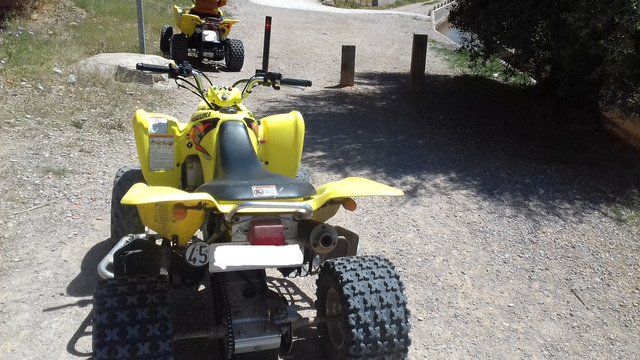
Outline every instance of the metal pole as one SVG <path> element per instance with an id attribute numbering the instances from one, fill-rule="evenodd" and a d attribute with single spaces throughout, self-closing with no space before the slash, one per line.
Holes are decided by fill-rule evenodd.
<path id="1" fill-rule="evenodd" d="M 137 17 L 138 25 L 139 39 L 140 53 L 142 54 L 146 54 L 145 37 L 144 25 L 143 8 L 142 0 L 138 0 L 136 1 L 137 7 Z"/>
<path id="2" fill-rule="evenodd" d="M 270 44 L 271 30 L 272 17 L 270 16 L 266 16 L 265 23 L 265 33 L 264 37 L 263 56 L 263 61 L 262 70 L 268 71 L 269 59 Z"/>

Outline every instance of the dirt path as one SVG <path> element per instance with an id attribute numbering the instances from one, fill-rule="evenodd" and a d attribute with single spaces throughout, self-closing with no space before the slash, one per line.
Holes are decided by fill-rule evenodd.
<path id="1" fill-rule="evenodd" d="M 596 132 L 565 133 L 549 126 L 545 105 L 522 99 L 516 90 L 487 80 L 453 77 L 441 58 L 429 51 L 424 97 L 407 98 L 412 33 L 433 33 L 425 18 L 411 15 L 328 12 L 272 7 L 239 0 L 228 6 L 228 13 L 242 21 L 233 29 L 246 46 L 246 64 L 241 74 L 210 71 L 218 83 L 228 85 L 261 67 L 264 15 L 273 16 L 270 69 L 290 77 L 311 79 L 315 85 L 307 91 L 258 89 L 247 104 L 259 116 L 298 109 L 305 117 L 307 127 L 304 160 L 315 185 L 349 176 L 364 176 L 402 188 L 407 196 L 395 199 L 379 198 L 361 199 L 356 213 L 342 213 L 331 223 L 349 228 L 361 236 L 361 253 L 385 255 L 397 264 L 406 285 L 413 317 L 411 359 L 476 358 L 593 358 L 640 359 L 639 331 L 640 251 L 638 227 L 616 221 L 636 206 L 640 154 Z M 2 118 L 0 155 L 3 171 L 0 192 L 0 359 L 87 359 L 90 355 L 89 316 L 97 262 L 108 252 L 110 186 L 118 167 L 136 163 L 133 138 L 127 131 L 108 131 L 90 124 L 81 129 L 70 125 L 63 109 L 51 109 L 55 117 L 41 119 L 32 117 Z M 338 88 L 341 45 L 356 45 L 356 87 Z M 293 356 L 302 359 L 323 359 L 314 330 L 297 332 Z M 180 115 L 188 114 L 196 102 L 182 93 L 177 100 L 141 105 Z M 293 282 L 300 304 L 308 307 L 315 298 L 312 278 Z M 107 110 L 128 122 L 135 109 L 123 106 L 90 114 L 90 122 L 98 123 Z M 132 94 L 146 90 L 131 86 Z"/>

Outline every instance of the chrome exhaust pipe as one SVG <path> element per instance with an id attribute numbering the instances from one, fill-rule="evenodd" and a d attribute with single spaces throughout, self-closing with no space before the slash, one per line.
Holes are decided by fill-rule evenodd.
<path id="1" fill-rule="evenodd" d="M 338 243 L 338 233 L 336 229 L 332 226 L 327 224 L 319 224 L 312 229 L 309 239 L 309 243 L 314 251 L 320 254 L 324 254 L 329 253 L 334 250 Z"/>

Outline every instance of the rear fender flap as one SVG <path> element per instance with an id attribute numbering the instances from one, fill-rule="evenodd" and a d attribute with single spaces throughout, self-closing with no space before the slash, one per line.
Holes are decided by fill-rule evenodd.
<path id="1" fill-rule="evenodd" d="M 183 11 L 177 13 L 174 9 L 174 16 L 176 23 L 178 27 L 185 35 L 190 36 L 195 32 L 195 29 L 203 23 L 199 16 L 190 14 Z"/>
<path id="2" fill-rule="evenodd" d="M 122 199 L 122 204 L 137 206 L 142 223 L 146 226 L 164 237 L 173 240 L 177 237 L 178 245 L 186 245 L 192 236 L 205 221 L 207 212 L 218 207 L 218 203 L 207 193 L 191 193 L 170 187 L 160 186 L 149 186 L 143 183 L 137 183 L 132 186 Z"/>
<path id="3" fill-rule="evenodd" d="M 224 19 L 220 25 L 219 28 L 221 31 L 221 38 L 226 38 L 229 34 L 232 26 L 238 22 L 240 21 L 238 20 Z"/>
<path id="4" fill-rule="evenodd" d="M 306 201 L 313 207 L 314 211 L 313 220 L 324 222 L 335 214 L 345 198 L 372 196 L 404 196 L 404 191 L 375 181 L 362 178 L 350 177 L 339 181 L 328 183 L 317 188 L 316 194 Z"/>

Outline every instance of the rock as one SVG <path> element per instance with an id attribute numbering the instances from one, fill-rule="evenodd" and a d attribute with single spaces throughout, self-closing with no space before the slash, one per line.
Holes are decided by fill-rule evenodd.
<path id="1" fill-rule="evenodd" d="M 75 71 L 80 74 L 86 73 L 91 74 L 97 74 L 102 77 L 109 78 L 122 82 L 135 82 L 143 84 L 152 85 L 158 82 L 167 80 L 167 75 L 144 73 L 135 69 L 136 63 L 143 63 L 157 65 L 167 65 L 173 61 L 159 56 L 153 55 L 126 53 L 101 53 L 87 59 L 82 60 L 74 65 Z"/>

